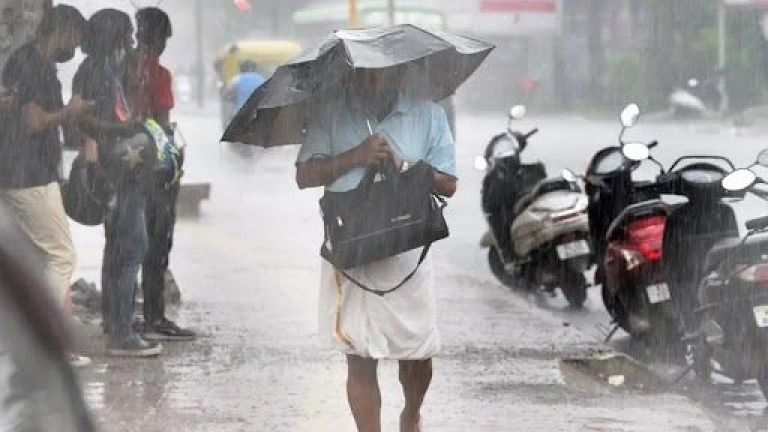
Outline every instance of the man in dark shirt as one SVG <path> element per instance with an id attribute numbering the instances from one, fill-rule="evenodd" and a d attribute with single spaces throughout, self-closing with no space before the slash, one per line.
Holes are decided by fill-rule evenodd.
<path id="1" fill-rule="evenodd" d="M 79 98 L 73 98 L 65 108 L 62 100 L 61 85 L 56 74 L 56 63 L 68 61 L 72 58 L 79 43 L 84 19 L 76 9 L 62 4 L 53 9 L 42 22 L 36 39 L 15 51 L 9 59 L 3 71 L 2 84 L 12 95 L 17 109 L 9 114 L 5 136 L 9 138 L 3 140 L 4 149 L 14 156 L 5 158 L 0 177 L 0 188 L 22 188 L 42 186 L 59 180 L 58 170 L 61 157 L 60 127 L 76 116 L 86 108 L 86 104 Z M 59 21 L 64 21 L 61 29 L 55 28 Z"/>
<path id="2" fill-rule="evenodd" d="M 90 106 L 79 97 L 73 97 L 65 107 L 62 100 L 61 85 L 56 74 L 56 63 L 70 61 L 79 45 L 86 21 L 77 9 L 66 5 L 58 5 L 46 13 L 37 31 L 36 39 L 13 52 L 2 73 L 2 85 L 12 97 L 11 105 L 3 111 L 0 139 L 0 201 L 9 207 L 20 227 L 40 252 L 51 283 L 59 300 L 68 307 L 70 282 L 75 265 L 75 253 L 59 187 L 59 171 L 62 155 L 60 128 L 79 118 Z"/>

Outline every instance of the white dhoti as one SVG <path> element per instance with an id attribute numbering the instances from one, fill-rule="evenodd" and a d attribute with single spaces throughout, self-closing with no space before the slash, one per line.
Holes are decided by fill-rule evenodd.
<path id="1" fill-rule="evenodd" d="M 436 323 L 436 311 L 434 295 L 434 277 L 431 256 L 427 256 L 415 275 L 399 289 L 383 296 L 364 291 L 336 271 L 329 262 L 322 260 L 319 314 L 319 333 L 324 344 L 361 357 L 379 359 L 416 360 L 431 358 L 440 350 L 440 338 Z M 421 253 L 419 249 L 387 259 L 352 269 L 347 273 L 367 287 L 376 290 L 388 290 L 400 283 L 414 268 Z"/>

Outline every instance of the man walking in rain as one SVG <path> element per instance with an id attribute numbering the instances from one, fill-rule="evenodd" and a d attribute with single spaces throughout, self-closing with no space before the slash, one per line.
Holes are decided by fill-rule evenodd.
<path id="1" fill-rule="evenodd" d="M 377 168 L 391 161 L 400 171 L 423 159 L 435 169 L 433 189 L 441 195 L 452 197 L 457 187 L 454 144 L 445 112 L 431 101 L 401 93 L 401 84 L 406 71 L 404 66 L 385 69 L 357 69 L 352 72 L 347 92 L 315 108 L 316 115 L 309 125 L 306 139 L 298 158 L 296 180 L 300 188 L 323 186 L 331 191 L 342 192 L 356 188 L 369 168 Z M 335 270 L 329 262 L 323 260 L 319 316 L 321 337 L 329 344 L 342 350 L 346 355 L 348 367 L 347 396 L 358 430 L 362 432 L 380 432 L 381 395 L 377 377 L 378 360 L 390 359 L 399 361 L 399 377 L 405 397 L 405 406 L 400 416 L 400 432 L 421 432 L 420 410 L 432 377 L 432 358 L 441 349 L 435 315 L 434 278 L 431 261 L 428 256 L 414 276 L 396 291 L 383 296 L 362 290 Z M 349 270 L 349 275 L 373 289 L 386 289 L 397 283 L 416 266 L 421 251 L 415 250 Z"/>
<path id="2" fill-rule="evenodd" d="M 5 108 L 0 108 L 3 118 L 0 134 L 0 200 L 9 207 L 18 224 L 41 254 L 49 279 L 56 290 L 55 294 L 66 309 L 70 308 L 69 292 L 76 259 L 71 235 L 61 196 L 59 168 L 62 160 L 60 128 L 69 126 L 89 108 L 88 104 L 78 96 L 73 96 L 65 107 L 62 100 L 61 85 L 56 73 L 56 64 L 66 62 L 73 58 L 86 26 L 86 20 L 76 8 L 66 5 L 58 5 L 45 14 L 37 31 L 36 38 L 13 53 L 3 70 L 2 83 L 5 90 L 0 92 Z M 77 366 L 89 363 L 87 358 L 72 355 L 71 362 Z"/>

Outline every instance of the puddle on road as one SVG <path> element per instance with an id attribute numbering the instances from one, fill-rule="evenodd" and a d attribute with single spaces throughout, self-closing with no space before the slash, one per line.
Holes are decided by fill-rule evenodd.
<path id="1" fill-rule="evenodd" d="M 662 391 L 666 384 L 665 380 L 646 366 L 625 354 L 612 352 L 597 352 L 597 353 L 578 356 L 561 358 L 558 363 L 563 380 L 569 388 L 581 391 L 603 393 L 615 391 L 642 391 L 647 392 Z"/>

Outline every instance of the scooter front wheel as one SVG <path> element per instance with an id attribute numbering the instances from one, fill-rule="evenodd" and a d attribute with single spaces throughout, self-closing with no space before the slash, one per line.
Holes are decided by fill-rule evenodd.
<path id="1" fill-rule="evenodd" d="M 491 271 L 496 278 L 504 285 L 510 288 L 517 288 L 518 284 L 517 278 L 513 275 L 506 271 L 504 262 L 502 260 L 498 252 L 496 247 L 491 246 L 489 249 L 488 260 Z"/>
<path id="2" fill-rule="evenodd" d="M 705 340 L 701 339 L 692 347 L 693 367 L 696 377 L 702 382 L 707 384 L 711 382 L 712 370 L 712 360 L 710 347 L 707 345 Z M 761 390 L 763 387 L 761 383 Z"/>

